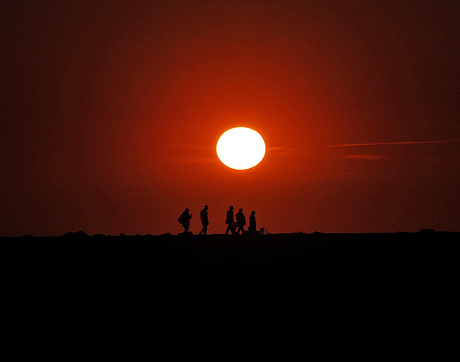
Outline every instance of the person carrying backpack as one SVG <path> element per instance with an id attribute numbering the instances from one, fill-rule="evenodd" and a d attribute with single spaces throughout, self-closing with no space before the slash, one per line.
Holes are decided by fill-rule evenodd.
<path id="1" fill-rule="evenodd" d="M 178 220 L 184 228 L 184 233 L 186 233 L 189 231 L 190 225 L 190 219 L 192 218 L 192 214 L 189 213 L 189 209 L 187 207 L 182 213 L 179 218 Z"/>

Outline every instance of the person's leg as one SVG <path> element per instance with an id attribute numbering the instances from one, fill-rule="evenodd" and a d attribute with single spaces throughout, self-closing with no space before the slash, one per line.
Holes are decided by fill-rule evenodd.
<path id="1" fill-rule="evenodd" d="M 206 235 L 207 233 L 207 225 L 203 225 L 203 226 L 199 234 L 199 235 L 203 234 Z"/>

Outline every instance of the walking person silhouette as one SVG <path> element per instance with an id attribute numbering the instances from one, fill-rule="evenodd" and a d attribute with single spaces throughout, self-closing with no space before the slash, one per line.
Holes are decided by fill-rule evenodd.
<path id="1" fill-rule="evenodd" d="M 252 232 L 256 232 L 256 226 L 255 211 L 252 211 L 249 217 L 249 224 L 248 231 Z"/>
<path id="2" fill-rule="evenodd" d="M 235 228 L 233 212 L 233 206 L 230 206 L 228 211 L 226 213 L 226 224 L 228 225 L 226 230 L 225 235 L 227 235 L 230 230 L 233 235 L 235 232 Z"/>
<path id="3" fill-rule="evenodd" d="M 235 214 L 236 219 L 236 223 L 237 227 L 236 234 L 239 234 L 240 230 L 243 235 L 244 233 L 244 226 L 246 225 L 246 221 L 245 216 L 243 213 L 243 209 L 241 207 L 236 215 Z"/>
<path id="4" fill-rule="evenodd" d="M 189 209 L 187 207 L 182 213 L 179 218 L 178 220 L 182 225 L 184 228 L 184 233 L 186 233 L 189 231 L 190 225 L 190 219 L 192 218 L 192 214 L 189 213 Z"/>
<path id="5" fill-rule="evenodd" d="M 203 234 L 206 235 L 207 233 L 207 228 L 209 224 L 208 217 L 208 205 L 205 205 L 203 209 L 201 210 L 200 215 L 202 225 L 202 229 L 199 234 L 199 235 Z"/>

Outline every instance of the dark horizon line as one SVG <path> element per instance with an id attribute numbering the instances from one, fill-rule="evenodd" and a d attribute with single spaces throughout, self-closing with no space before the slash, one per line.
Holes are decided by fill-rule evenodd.
<path id="1" fill-rule="evenodd" d="M 0 235 L 0 238 L 51 238 L 74 237 L 85 237 L 89 238 L 96 237 L 143 237 L 186 236 L 196 236 L 204 239 L 213 236 L 224 236 L 230 238 L 237 238 L 245 236 L 258 236 L 293 235 L 371 235 L 394 234 L 409 234 L 432 233 L 460 233 L 459 231 L 438 230 L 427 228 L 423 228 L 418 231 L 412 232 L 405 231 L 385 232 L 327 232 L 315 231 L 310 233 L 301 231 L 296 232 L 274 233 L 268 233 L 262 234 L 257 232 L 255 233 L 246 232 L 245 234 L 231 235 L 227 235 L 224 233 L 215 233 L 204 235 L 194 234 L 190 232 L 186 233 L 181 232 L 176 234 L 169 233 L 157 234 L 136 234 L 130 235 L 122 233 L 116 235 L 99 233 L 90 235 L 81 230 L 76 232 L 70 232 L 60 235 L 36 235 L 26 234 L 19 236 L 6 236 Z"/>

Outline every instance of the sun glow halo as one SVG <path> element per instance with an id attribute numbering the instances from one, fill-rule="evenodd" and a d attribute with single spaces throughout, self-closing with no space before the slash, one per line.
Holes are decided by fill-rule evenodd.
<path id="1" fill-rule="evenodd" d="M 231 168 L 238 170 L 244 170 L 255 166 L 264 158 L 265 152 L 265 142 L 259 133 L 249 128 L 243 127 L 236 127 L 224 132 L 218 140 L 216 148 L 217 154 L 222 163 Z"/>

